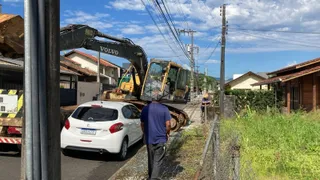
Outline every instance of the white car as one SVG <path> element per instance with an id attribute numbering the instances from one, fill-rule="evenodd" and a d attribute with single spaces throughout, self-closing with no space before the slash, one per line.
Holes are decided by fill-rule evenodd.
<path id="1" fill-rule="evenodd" d="M 127 155 L 127 149 L 138 141 L 142 139 L 143 135 L 140 125 L 140 111 L 133 105 L 129 103 L 108 101 L 91 101 L 93 102 L 88 102 L 81 105 L 74 111 L 66 121 L 61 133 L 61 148 L 64 153 L 69 150 L 89 151 L 103 153 L 114 153 L 118 155 L 121 160 L 125 160 Z"/>

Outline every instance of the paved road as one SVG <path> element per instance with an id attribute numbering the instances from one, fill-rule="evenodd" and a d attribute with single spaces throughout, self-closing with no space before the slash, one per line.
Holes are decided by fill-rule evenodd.
<path id="1" fill-rule="evenodd" d="M 129 149 L 129 157 L 127 161 L 117 161 L 114 156 L 109 154 L 103 155 L 93 153 L 75 152 L 72 153 L 72 157 L 65 156 L 61 153 L 61 159 L 62 165 L 61 169 L 62 173 L 62 180 L 101 180 L 105 180 L 109 178 L 121 167 L 132 157 L 136 154 L 139 149 L 144 145 L 141 141 Z M 20 176 L 20 163 L 21 159 L 20 156 L 15 155 L 12 153 L 0 153 L 0 169 L 1 171 L 0 176 L 0 180 L 19 180 Z"/>

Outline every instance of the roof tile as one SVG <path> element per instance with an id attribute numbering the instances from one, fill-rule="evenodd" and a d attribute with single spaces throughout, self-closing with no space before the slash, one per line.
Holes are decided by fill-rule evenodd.
<path id="1" fill-rule="evenodd" d="M 320 71 L 320 65 L 318 65 L 311 68 L 303 70 L 298 72 L 285 75 L 282 76 L 278 76 L 261 81 L 253 84 L 251 85 L 256 86 L 260 85 L 271 84 L 277 82 L 284 82 L 300 77 L 314 73 Z"/>
<path id="2" fill-rule="evenodd" d="M 297 64 L 283 68 L 272 72 L 269 72 L 268 75 L 281 73 L 297 69 L 307 66 L 320 62 L 320 58 L 317 58 L 307 61 Z"/>

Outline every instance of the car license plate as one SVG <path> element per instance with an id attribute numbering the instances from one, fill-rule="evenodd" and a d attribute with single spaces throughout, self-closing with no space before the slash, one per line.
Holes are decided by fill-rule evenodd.
<path id="1" fill-rule="evenodd" d="M 81 129 L 80 133 L 83 134 L 92 135 L 96 135 L 96 130 L 92 129 Z"/>

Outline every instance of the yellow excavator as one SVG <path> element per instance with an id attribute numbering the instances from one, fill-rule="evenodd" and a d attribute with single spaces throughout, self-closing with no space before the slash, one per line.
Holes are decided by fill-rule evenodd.
<path id="1" fill-rule="evenodd" d="M 119 84 L 118 88 L 111 91 L 106 91 L 102 93 L 101 100 L 124 101 L 134 104 L 141 110 L 147 103 L 155 99 L 168 107 L 173 118 L 172 121 L 171 127 L 174 132 L 182 126 L 186 124 L 189 119 L 187 114 L 183 110 L 184 105 L 186 104 L 185 97 L 186 84 L 188 79 L 188 70 L 184 69 L 178 64 L 172 61 L 169 61 L 157 59 L 151 59 L 149 64 L 148 62 L 146 54 L 141 47 L 133 43 L 130 39 L 124 38 L 119 38 L 106 34 L 86 25 L 74 24 L 62 28 L 60 32 L 60 49 L 65 50 L 79 48 L 83 48 L 100 52 L 114 56 L 125 58 L 131 63 L 130 67 L 122 77 Z M 94 38 L 99 36 L 99 40 Z"/>
<path id="2" fill-rule="evenodd" d="M 119 38 L 105 34 L 93 28 L 86 25 L 76 24 L 72 24 L 60 29 L 60 51 L 81 48 L 97 51 L 114 56 L 125 58 L 132 63 L 130 67 L 121 79 L 119 86 L 115 90 L 102 92 L 101 100 L 124 101 L 135 104 L 138 108 L 142 109 L 146 104 L 154 99 L 158 99 L 162 103 L 168 107 L 173 118 L 171 126 L 173 131 L 177 130 L 182 126 L 186 124 L 189 119 L 187 114 L 182 110 L 186 103 L 185 98 L 185 88 L 188 78 L 188 71 L 184 69 L 178 64 L 172 61 L 156 59 L 151 59 L 149 64 L 145 52 L 141 47 L 133 43 L 130 39 L 124 38 Z M 24 38 L 23 17 L 16 15 L 4 14 L 0 14 L 0 51 L 3 56 L 11 58 L 23 57 L 24 53 Z"/>

